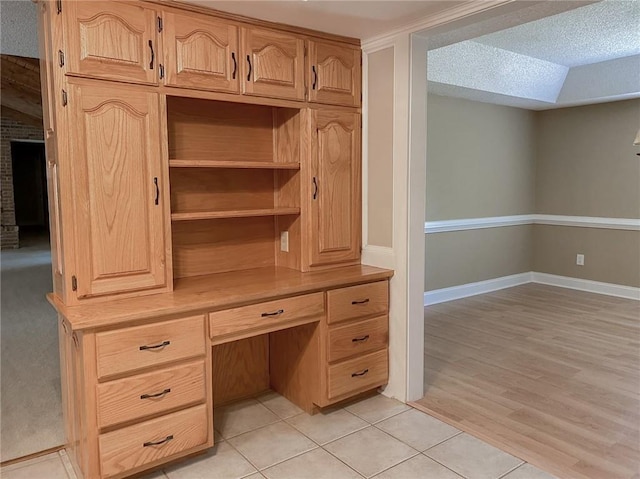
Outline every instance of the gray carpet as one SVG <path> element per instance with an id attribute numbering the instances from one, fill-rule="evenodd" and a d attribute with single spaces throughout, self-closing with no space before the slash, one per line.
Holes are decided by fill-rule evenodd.
<path id="1" fill-rule="evenodd" d="M 51 259 L 47 238 L 29 239 L 23 248 L 16 250 L 5 250 L 0 254 L 1 272 L 0 355 L 0 460 L 5 461 L 64 444 L 64 430 L 62 418 L 57 323 L 56 313 L 46 301 L 45 294 L 52 290 L 51 277 Z"/>

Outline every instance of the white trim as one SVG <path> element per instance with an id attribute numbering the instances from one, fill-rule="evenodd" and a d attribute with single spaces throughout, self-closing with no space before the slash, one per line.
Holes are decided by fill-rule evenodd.
<path id="1" fill-rule="evenodd" d="M 424 230 L 425 234 L 468 230 L 520 225 L 533 224 L 535 215 L 516 215 L 514 216 L 507 216 L 463 219 L 432 221 L 425 222 Z"/>
<path id="2" fill-rule="evenodd" d="M 640 301 L 640 288 L 623 285 L 602 282 L 584 279 L 568 277 L 544 273 L 532 272 L 532 281 L 536 283 L 551 285 L 571 289 L 631 299 Z"/>
<path id="3" fill-rule="evenodd" d="M 424 293 L 424 306 L 431 305 L 454 300 L 486 293 L 527 283 L 532 282 L 532 273 L 529 272 L 517 274 L 471 283 L 430 291 Z"/>
<path id="4" fill-rule="evenodd" d="M 424 293 L 424 306 L 436 304 L 495 291 L 531 282 L 565 288 L 612 296 L 640 301 L 640 288 L 610 283 L 537 272 L 527 272 L 503 277 L 430 291 Z"/>
<path id="5" fill-rule="evenodd" d="M 539 214 L 534 216 L 534 224 L 569 226 L 610 229 L 640 231 L 640 219 L 628 218 L 591 217 L 587 216 L 575 216 L 545 215 Z"/>
<path id="6" fill-rule="evenodd" d="M 425 234 L 470 230 L 520 225 L 535 224 L 579 227 L 622 230 L 640 231 L 640 219 L 579 216 L 549 215 L 533 214 L 531 215 L 523 215 L 447 220 L 425 222 L 424 227 Z"/>
<path id="7" fill-rule="evenodd" d="M 481 2 L 474 0 L 470 0 L 462 4 L 418 20 L 376 36 L 366 39 L 362 43 L 362 49 L 369 53 L 389 45 L 393 43 L 395 37 L 403 35 L 409 35 L 417 32 L 463 19 L 472 15 L 490 10 L 494 8 L 514 2 L 516 0 L 485 0 Z"/>

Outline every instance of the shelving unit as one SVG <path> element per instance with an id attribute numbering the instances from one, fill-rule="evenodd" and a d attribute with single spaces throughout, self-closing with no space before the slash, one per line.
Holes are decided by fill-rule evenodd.
<path id="1" fill-rule="evenodd" d="M 297 109 L 252 105 L 240 105 L 217 101 L 169 97 L 167 103 L 169 141 L 172 231 L 174 279 L 271 266 L 282 266 L 299 269 L 301 243 L 300 162 L 301 112 Z M 289 251 L 280 251 L 280 231 L 289 231 Z"/>

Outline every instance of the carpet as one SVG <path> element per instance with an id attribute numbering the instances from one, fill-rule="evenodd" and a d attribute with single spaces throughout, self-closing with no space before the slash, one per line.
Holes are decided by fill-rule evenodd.
<path id="1" fill-rule="evenodd" d="M 54 310 L 46 301 L 45 294 L 52 291 L 51 258 L 47 237 L 28 240 L 21 249 L 1 251 L 0 260 L 1 269 L 0 328 L 0 460 L 5 461 L 37 452 L 64 444 L 64 429 L 62 415 L 57 325 L 57 316 Z"/>

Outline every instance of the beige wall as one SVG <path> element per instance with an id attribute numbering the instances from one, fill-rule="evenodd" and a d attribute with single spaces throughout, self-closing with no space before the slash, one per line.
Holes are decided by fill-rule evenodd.
<path id="1" fill-rule="evenodd" d="M 635 154 L 639 149 L 631 144 L 640 125 L 640 99 L 594 105 L 534 112 L 430 95 L 428 104 L 427 221 L 534 213 L 575 216 L 640 218 L 640 160 Z M 532 227 L 513 227 L 431 234 L 426 235 L 426 291 L 489 279 L 527 271 L 532 271 L 638 287 L 640 283 L 640 232 L 605 229 L 536 225 Z M 576 266 L 576 254 L 585 254 L 585 266 Z"/>
<path id="2" fill-rule="evenodd" d="M 517 226 L 450 232 L 426 235 L 425 291 L 428 291 L 532 271 L 532 225 Z"/>
<path id="3" fill-rule="evenodd" d="M 525 214 L 534 213 L 534 166 L 535 162 L 534 113 L 528 110 L 487 104 L 460 99 L 429 95 L 427 114 L 427 162 L 426 217 L 427 221 Z"/>
<path id="4" fill-rule="evenodd" d="M 640 99 L 536 112 L 537 135 L 536 186 L 536 212 L 543 214 L 607 217 L 640 218 L 640 159 L 635 154 L 639 149 L 631 145 L 640 125 Z"/>
<path id="5" fill-rule="evenodd" d="M 533 271 L 629 286 L 640 287 L 640 232 L 633 231 L 542 225 L 533 225 L 533 246 L 534 253 L 533 264 Z M 585 254 L 585 266 L 576 265 L 576 253 Z"/>
<path id="6" fill-rule="evenodd" d="M 368 160 L 368 216 L 367 244 L 392 248 L 393 222 L 393 162 L 393 96 L 394 92 L 393 75 L 388 74 L 394 70 L 394 48 L 387 48 L 368 55 Z"/>

